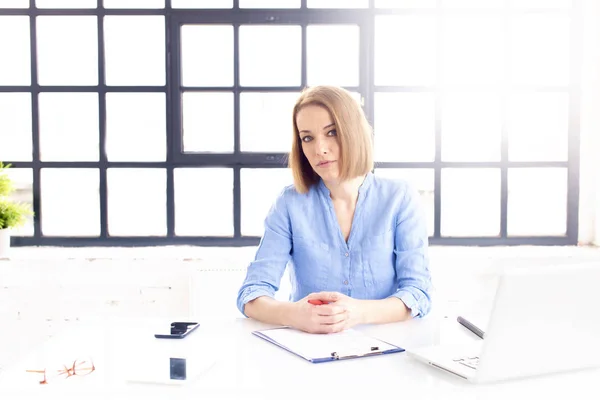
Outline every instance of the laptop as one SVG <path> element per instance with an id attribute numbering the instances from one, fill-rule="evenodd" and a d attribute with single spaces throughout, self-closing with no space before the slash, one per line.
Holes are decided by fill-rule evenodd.
<path id="1" fill-rule="evenodd" d="M 407 349 L 407 354 L 434 367 L 474 383 L 493 382 L 589 368 L 600 367 L 600 266 L 600 262 L 579 264 L 509 268 L 500 273 L 497 289 L 485 333 L 485 338 L 466 346 L 448 346 L 442 345 L 423 348 Z"/>

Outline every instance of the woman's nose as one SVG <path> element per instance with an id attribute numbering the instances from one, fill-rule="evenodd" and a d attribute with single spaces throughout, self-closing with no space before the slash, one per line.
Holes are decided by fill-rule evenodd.
<path id="1" fill-rule="evenodd" d="M 317 155 L 324 155 L 328 153 L 328 148 L 325 141 L 321 140 L 320 140 L 316 143 Z"/>

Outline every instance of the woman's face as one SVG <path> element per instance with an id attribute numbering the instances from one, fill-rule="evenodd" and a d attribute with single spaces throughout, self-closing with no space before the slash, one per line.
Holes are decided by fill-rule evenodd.
<path id="1" fill-rule="evenodd" d="M 315 105 L 307 105 L 300 110 L 296 116 L 296 121 L 302 146 L 303 153 L 316 173 L 325 181 L 333 181 L 337 179 L 339 175 L 339 144 L 337 134 L 336 127 L 329 113 L 325 108 Z"/>

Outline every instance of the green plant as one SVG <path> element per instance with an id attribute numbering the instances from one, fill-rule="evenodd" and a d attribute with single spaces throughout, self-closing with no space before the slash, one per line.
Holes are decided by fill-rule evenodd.
<path id="1" fill-rule="evenodd" d="M 10 168 L 10 164 L 5 165 L 0 161 L 0 229 L 20 227 L 25 224 L 28 216 L 33 216 L 33 213 L 28 204 L 11 201 L 7 197 L 14 192 L 15 188 L 13 183 L 7 173 L 7 169 Z"/>
<path id="2" fill-rule="evenodd" d="M 5 199 L 0 199 L 0 229 L 20 227 L 26 222 L 26 217 L 34 214 L 30 209 L 28 204 L 11 202 Z"/>
<path id="3" fill-rule="evenodd" d="M 5 165 L 0 161 L 0 197 L 5 197 L 10 195 L 14 191 L 14 187 L 13 183 L 5 171 L 12 166 L 9 164 Z"/>

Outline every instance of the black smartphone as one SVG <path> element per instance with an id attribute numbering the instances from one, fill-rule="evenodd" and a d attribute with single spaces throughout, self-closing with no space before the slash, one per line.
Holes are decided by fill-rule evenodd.
<path id="1" fill-rule="evenodd" d="M 192 332 L 199 327 L 199 323 L 195 322 L 172 322 L 170 326 L 170 334 L 154 334 L 155 338 L 174 339 L 180 339 L 184 338 Z"/>

